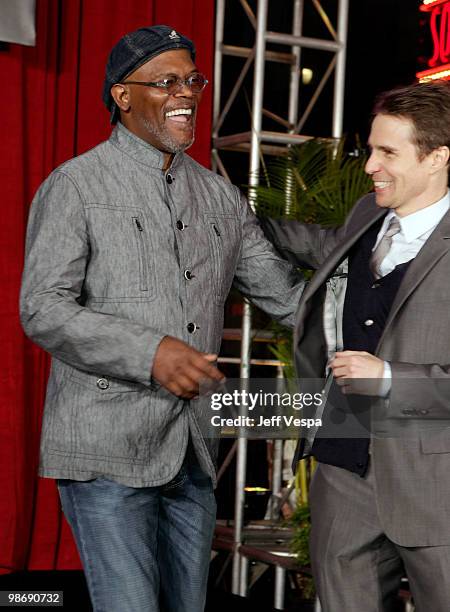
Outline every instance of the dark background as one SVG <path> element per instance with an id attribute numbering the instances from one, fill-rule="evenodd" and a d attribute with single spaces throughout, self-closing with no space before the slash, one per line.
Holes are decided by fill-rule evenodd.
<path id="1" fill-rule="evenodd" d="M 366 138 L 368 133 L 368 121 L 374 97 L 380 92 L 398 85 L 409 84 L 414 81 L 416 71 L 425 68 L 423 58 L 428 56 L 429 47 L 428 24 L 428 14 L 420 12 L 418 8 L 421 2 L 414 0 L 350 0 L 344 125 L 345 132 L 357 132 Z"/>

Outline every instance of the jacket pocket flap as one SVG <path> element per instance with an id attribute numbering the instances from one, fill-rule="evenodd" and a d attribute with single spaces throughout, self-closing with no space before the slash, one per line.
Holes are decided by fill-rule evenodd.
<path id="1" fill-rule="evenodd" d="M 420 437 L 422 453 L 426 454 L 431 454 L 450 453 L 450 428 L 446 428 L 436 433 L 434 430 L 420 432 Z"/>
<path id="2" fill-rule="evenodd" d="M 125 380 L 114 378 L 109 376 L 86 372 L 73 368 L 69 369 L 69 377 L 77 383 L 101 394 L 110 393 L 118 393 L 131 392 L 148 391 L 148 388 L 141 384 Z"/>

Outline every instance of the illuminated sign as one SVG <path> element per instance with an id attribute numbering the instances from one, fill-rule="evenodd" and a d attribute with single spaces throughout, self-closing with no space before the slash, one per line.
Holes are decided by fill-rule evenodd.
<path id="1" fill-rule="evenodd" d="M 420 10 L 424 12 L 430 11 L 434 9 L 437 5 L 445 4 L 449 0 L 424 0 L 423 4 L 420 6 Z"/>
<path id="2" fill-rule="evenodd" d="M 428 61 L 429 69 L 417 73 L 416 75 L 419 81 L 422 82 L 439 79 L 450 80 L 450 0 L 424 0 L 419 9 L 424 12 L 430 12 L 430 30 L 433 47 L 433 55 Z"/>

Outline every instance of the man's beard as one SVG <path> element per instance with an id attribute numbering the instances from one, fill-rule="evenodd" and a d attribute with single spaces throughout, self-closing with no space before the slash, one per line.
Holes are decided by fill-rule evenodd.
<path id="1" fill-rule="evenodd" d="M 162 129 L 144 118 L 141 118 L 142 123 L 147 131 L 157 140 L 162 144 L 164 152 L 173 154 L 184 151 L 192 145 L 195 139 L 195 124 L 194 122 L 193 136 L 189 141 L 182 143 L 170 135 L 170 133 L 166 130 Z"/>

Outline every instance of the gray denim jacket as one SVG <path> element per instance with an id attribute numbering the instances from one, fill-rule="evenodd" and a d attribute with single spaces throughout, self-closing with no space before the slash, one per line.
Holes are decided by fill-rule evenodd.
<path id="1" fill-rule="evenodd" d="M 21 296 L 21 319 L 26 334 L 53 356 L 45 406 L 41 445 L 41 476 L 86 480 L 102 475 L 131 486 L 157 486 L 172 480 L 182 464 L 190 431 L 202 468 L 213 477 L 217 441 L 207 438 L 208 414 L 198 401 L 185 402 L 151 383 L 152 359 L 163 336 L 173 335 L 201 351 L 218 353 L 221 341 L 224 303 L 232 283 L 256 304 L 286 325 L 292 325 L 303 285 L 289 264 L 280 259 L 263 235 L 252 212 L 239 190 L 182 153 L 176 155 L 169 171 L 163 172 L 163 155 L 119 124 L 107 141 L 56 169 L 39 188 L 31 208 L 26 247 L 26 259 Z"/>

